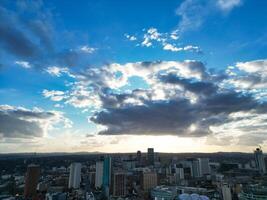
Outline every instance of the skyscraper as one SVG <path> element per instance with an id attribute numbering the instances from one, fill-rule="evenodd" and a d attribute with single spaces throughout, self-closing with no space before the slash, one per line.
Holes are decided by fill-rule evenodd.
<path id="1" fill-rule="evenodd" d="M 137 151 L 136 158 L 137 161 L 140 165 L 141 159 L 141 155 L 142 157 L 141 152 L 142 151 Z"/>
<path id="2" fill-rule="evenodd" d="M 154 165 L 154 148 L 148 148 L 147 152 L 147 156 L 148 164 L 150 165 Z"/>
<path id="3" fill-rule="evenodd" d="M 27 170 L 25 180 L 24 195 L 26 199 L 28 198 L 32 198 L 36 197 L 37 193 L 37 191 L 36 191 L 39 178 L 40 174 L 40 169 L 39 165 L 32 165 L 34 164 L 27 166 Z"/>
<path id="4" fill-rule="evenodd" d="M 201 177 L 206 174 L 210 174 L 210 172 L 209 159 L 207 158 L 198 158 L 199 163 L 200 175 Z"/>
<path id="5" fill-rule="evenodd" d="M 96 169 L 95 182 L 95 186 L 96 188 L 100 188 L 102 186 L 103 182 L 103 161 L 97 161 L 96 164 Z"/>
<path id="6" fill-rule="evenodd" d="M 256 150 L 254 152 L 256 167 L 259 171 L 261 174 L 265 174 L 266 172 L 266 168 L 264 160 L 264 156 L 262 151 L 261 148 L 256 148 Z"/>
<path id="7" fill-rule="evenodd" d="M 110 186 L 111 176 L 111 158 L 109 157 L 105 157 L 107 158 L 104 158 L 103 175 L 103 186 Z"/>
<path id="8" fill-rule="evenodd" d="M 70 166 L 69 184 L 69 188 L 71 188 L 76 189 L 80 187 L 81 177 L 81 163 L 72 163 Z"/>
<path id="9" fill-rule="evenodd" d="M 124 172 L 115 172 L 113 176 L 113 195 L 117 197 L 122 197 L 126 195 L 126 173 Z"/>
<path id="10" fill-rule="evenodd" d="M 107 197 L 109 196 L 111 179 L 111 157 L 106 157 L 104 158 L 103 169 L 103 185 L 105 192 L 105 193 Z"/>

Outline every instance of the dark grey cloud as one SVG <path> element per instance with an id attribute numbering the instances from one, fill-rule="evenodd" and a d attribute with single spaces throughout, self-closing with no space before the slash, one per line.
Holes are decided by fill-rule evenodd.
<path id="1" fill-rule="evenodd" d="M 172 74 L 171 73 L 166 75 L 161 75 L 159 76 L 159 80 L 164 83 L 173 84 L 177 84 L 181 86 L 187 91 L 189 91 L 195 93 L 207 95 L 216 93 L 218 89 L 218 86 L 217 86 L 211 82 L 196 81 L 189 79 L 182 78 L 177 76 L 178 75 Z"/>
<path id="2" fill-rule="evenodd" d="M 130 93 L 123 94 L 115 94 L 108 90 L 102 91 L 101 99 L 103 106 L 103 110 L 95 114 L 91 119 L 94 123 L 103 125 L 108 128 L 98 133 L 110 135 L 117 134 L 164 135 L 176 135 L 188 137 L 197 136 L 203 136 L 211 133 L 210 126 L 217 126 L 228 123 L 232 120 L 229 116 L 233 113 L 240 112 L 248 112 L 252 111 L 258 114 L 262 113 L 262 108 L 266 106 L 264 103 L 259 103 L 251 94 L 247 93 L 237 92 L 233 90 L 220 88 L 217 82 L 208 81 L 209 77 L 205 80 L 186 79 L 170 73 L 158 75 L 158 80 L 161 84 L 178 85 L 182 87 L 184 92 L 192 92 L 198 99 L 192 103 L 190 98 L 183 96 L 175 96 L 162 100 L 153 100 L 153 98 L 143 98 L 143 96 L 138 94 L 138 90 L 134 90 Z M 125 103 L 129 98 L 141 102 L 141 104 L 129 103 Z M 151 90 L 142 90 L 142 92 L 147 94 L 146 96 L 150 95 Z M 180 90 L 171 89 L 176 93 L 182 92 Z"/>
<path id="3" fill-rule="evenodd" d="M 123 108 L 112 108 L 102 111 L 95 116 L 90 119 L 96 123 L 109 126 L 107 130 L 100 133 L 101 134 L 129 134 L 152 135 L 162 135 L 166 134 L 177 135 L 186 135 L 190 136 L 199 135 L 204 135 L 209 132 L 208 128 L 204 129 L 205 124 L 199 124 L 200 126 L 197 131 L 187 131 L 188 127 L 192 124 L 198 122 L 198 118 L 193 107 L 191 106 L 189 101 L 184 99 L 179 101 L 173 101 L 151 102 L 145 105 L 137 106 L 131 106 Z"/>
<path id="4" fill-rule="evenodd" d="M 42 137 L 47 130 L 47 126 L 48 127 L 61 122 L 66 123 L 64 122 L 65 118 L 59 113 L 37 110 L 30 110 L 20 107 L 14 107 L 6 105 L 0 105 L 0 135 L 5 138 L 25 138 Z"/>
<path id="5" fill-rule="evenodd" d="M 4 50 L 5 50 L 9 53 L 13 54 L 20 57 L 27 58 L 34 56 L 39 52 L 39 47 L 31 41 L 29 37 L 26 36 L 24 32 L 17 28 L 16 20 L 12 14 L 8 12 L 5 8 L 0 7 L 0 44 Z"/>

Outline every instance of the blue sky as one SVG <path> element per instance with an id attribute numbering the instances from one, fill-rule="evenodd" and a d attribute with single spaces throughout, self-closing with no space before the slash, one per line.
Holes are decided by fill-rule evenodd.
<path id="1" fill-rule="evenodd" d="M 99 151 L 120 152 L 133 151 L 151 146 L 158 147 L 158 151 L 200 151 L 205 152 L 224 150 L 224 140 L 229 141 L 229 151 L 248 151 L 253 146 L 260 144 L 264 147 L 267 136 L 264 132 L 266 124 L 267 66 L 267 19 L 266 10 L 267 2 L 247 0 L 206 0 L 110 1 L 99 1 L 22 1 L 0 1 L 0 118 L 0 150 L 6 152 L 41 151 Z M 183 150 L 175 148 L 177 144 L 183 145 Z M 162 145 L 163 140 L 172 144 L 168 146 Z M 141 139 L 150 143 L 138 143 Z"/>

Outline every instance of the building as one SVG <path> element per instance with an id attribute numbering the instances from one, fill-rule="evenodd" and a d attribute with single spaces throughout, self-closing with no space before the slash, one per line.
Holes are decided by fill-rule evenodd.
<path id="1" fill-rule="evenodd" d="M 113 196 L 118 197 L 122 197 L 126 195 L 127 194 L 126 187 L 126 176 L 127 176 L 125 172 L 115 172 L 113 175 Z"/>
<path id="2" fill-rule="evenodd" d="M 95 187 L 98 188 L 102 187 L 103 181 L 103 168 L 104 164 L 103 166 L 103 161 L 97 161 L 96 163 L 96 167 L 95 182 Z"/>
<path id="3" fill-rule="evenodd" d="M 80 187 L 81 177 L 81 163 L 72 163 L 70 166 L 69 182 L 68 186 L 69 188 L 78 189 Z"/>
<path id="4" fill-rule="evenodd" d="M 46 196 L 46 198 L 44 199 L 49 200 L 66 200 L 67 198 L 67 194 L 65 193 L 47 193 Z"/>
<path id="5" fill-rule="evenodd" d="M 175 168 L 175 171 L 176 183 L 179 182 L 179 181 L 184 179 L 185 178 L 184 175 L 184 169 L 183 168 L 178 166 L 178 167 Z"/>
<path id="6" fill-rule="evenodd" d="M 175 188 L 175 187 L 162 186 L 158 186 L 154 188 L 151 191 L 151 196 L 153 200 L 171 200 L 175 199 L 176 195 L 177 197 L 177 192 Z"/>
<path id="7" fill-rule="evenodd" d="M 25 179 L 24 196 L 26 199 L 29 198 L 31 199 L 32 198 L 36 197 L 37 193 L 37 185 L 39 180 L 40 174 L 40 169 L 39 165 L 32 165 L 34 164 L 27 166 L 27 170 Z"/>
<path id="8" fill-rule="evenodd" d="M 142 177 L 142 187 L 144 191 L 148 191 L 153 188 L 157 186 L 157 173 L 155 172 L 143 172 Z"/>
<path id="9" fill-rule="evenodd" d="M 231 187 L 230 188 L 229 184 L 226 184 L 226 183 L 222 185 L 221 188 L 223 200 L 232 200 Z"/>
<path id="10" fill-rule="evenodd" d="M 154 157 L 155 159 L 154 154 L 154 148 L 148 148 L 147 153 L 147 157 L 148 165 L 154 165 Z"/>
<path id="11" fill-rule="evenodd" d="M 106 157 L 105 159 L 104 157 L 103 170 L 103 186 L 110 186 L 111 180 L 111 157 Z"/>
<path id="12" fill-rule="evenodd" d="M 141 161 L 142 156 L 141 151 L 137 151 L 136 158 L 137 161 L 140 165 Z"/>
<path id="13" fill-rule="evenodd" d="M 111 178 L 111 165 L 112 167 L 111 161 L 111 157 L 106 157 L 104 158 L 103 169 L 103 181 L 102 181 L 105 192 L 106 197 L 109 197 L 110 192 Z"/>
<path id="14" fill-rule="evenodd" d="M 239 199 L 242 200 L 262 200 L 267 199 L 267 186 L 265 185 L 256 184 L 254 185 L 249 185 L 245 187 L 244 187 L 239 195 Z"/>
<path id="15" fill-rule="evenodd" d="M 256 167 L 259 171 L 261 174 L 265 174 L 266 172 L 266 168 L 264 158 L 263 152 L 262 152 L 261 148 L 256 148 L 256 150 L 254 152 Z"/>
<path id="16" fill-rule="evenodd" d="M 210 172 L 209 159 L 207 158 L 198 158 L 199 166 L 200 176 L 202 177 L 204 175 L 210 174 Z"/>

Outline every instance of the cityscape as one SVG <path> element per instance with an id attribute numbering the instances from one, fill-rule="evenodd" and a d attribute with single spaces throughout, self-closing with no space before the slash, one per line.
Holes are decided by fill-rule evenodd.
<path id="1" fill-rule="evenodd" d="M 257 147 L 253 153 L 222 153 L 201 154 L 197 153 L 175 154 L 167 154 L 155 152 L 153 148 L 148 148 L 146 152 L 137 151 L 136 153 L 114 154 L 90 154 L 86 153 L 74 154 L 41 154 L 29 155 L 25 154 L 3 155 L 0 158 L 1 163 L 5 163 L 1 166 L 0 190 L 1 194 L 0 199 L 17 200 L 31 199 L 58 200 L 74 199 L 89 200 L 114 199 L 129 200 L 133 199 L 140 200 L 144 199 L 163 200 L 233 200 L 267 199 L 266 165 L 267 161 L 260 147 Z"/>
<path id="2" fill-rule="evenodd" d="M 267 200 L 267 0 L 0 0 L 0 200 Z"/>

